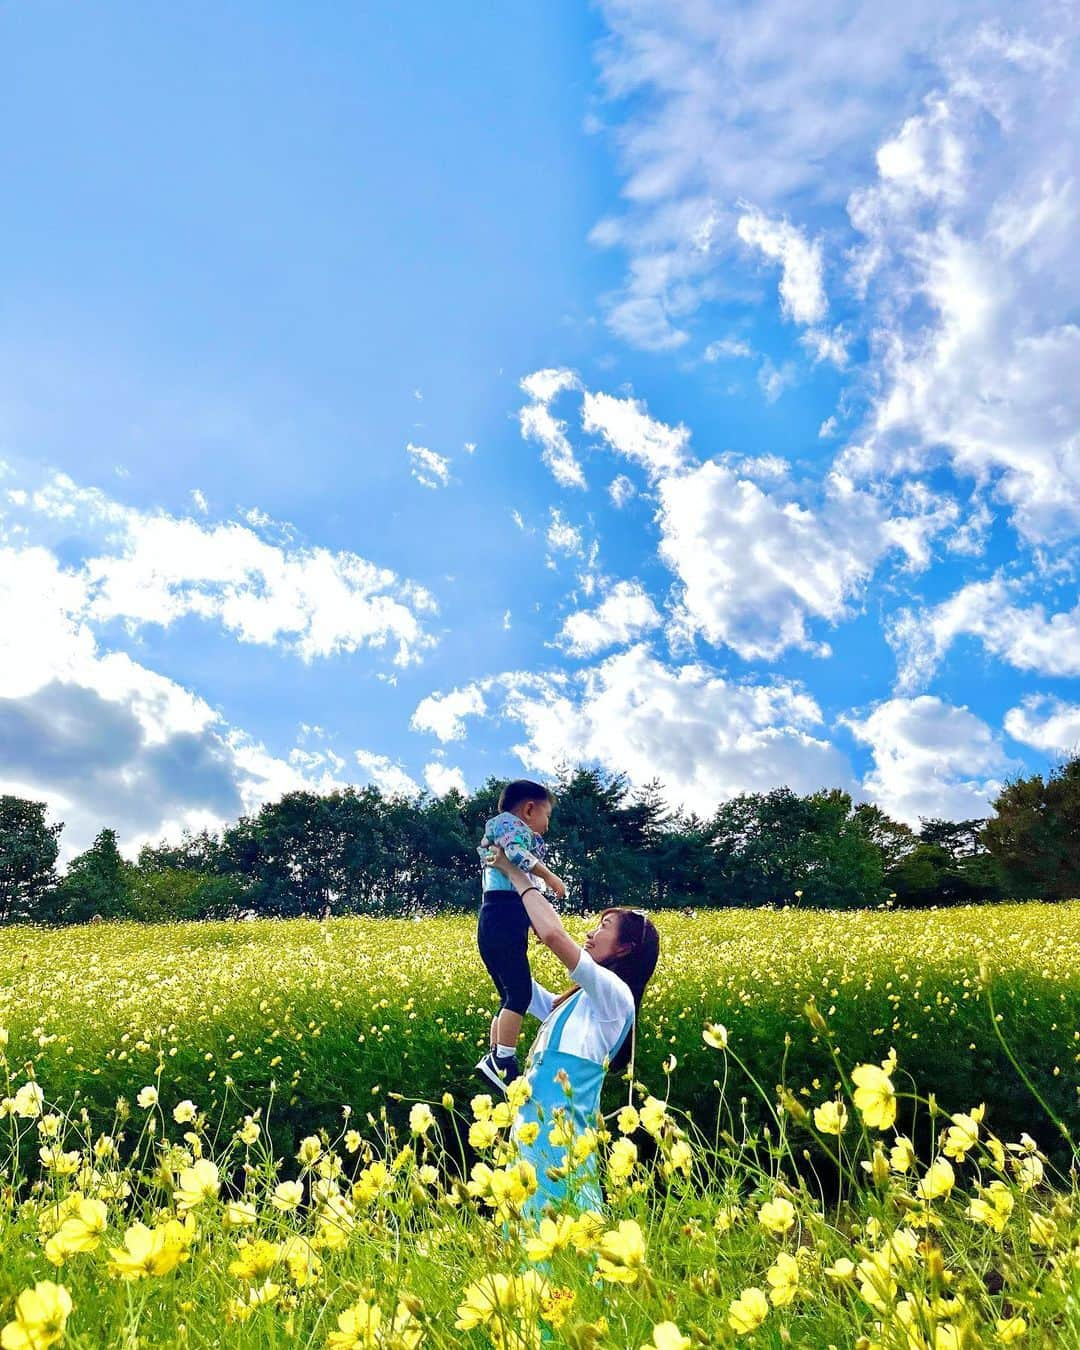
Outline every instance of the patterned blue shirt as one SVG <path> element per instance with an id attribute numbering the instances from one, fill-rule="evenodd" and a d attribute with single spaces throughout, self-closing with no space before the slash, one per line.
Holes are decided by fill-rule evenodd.
<path id="1" fill-rule="evenodd" d="M 519 817 L 511 812 L 502 812 L 486 822 L 483 837 L 477 850 L 483 863 L 487 863 L 490 849 L 496 846 L 502 847 L 508 859 L 523 870 L 531 873 L 536 863 L 544 861 L 545 847 L 542 837 L 535 832 Z M 514 890 L 512 883 L 503 873 L 485 864 L 482 875 L 483 890 Z"/>

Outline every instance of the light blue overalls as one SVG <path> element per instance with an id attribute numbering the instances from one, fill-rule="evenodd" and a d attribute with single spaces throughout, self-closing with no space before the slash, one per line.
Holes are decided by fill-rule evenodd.
<path id="1" fill-rule="evenodd" d="M 584 991 L 578 990 L 557 1011 L 556 1019 L 541 1051 L 530 1051 L 525 1075 L 533 1090 L 531 1098 L 520 1110 L 514 1124 L 514 1137 L 523 1124 L 536 1121 L 540 1129 L 533 1144 L 518 1143 L 519 1158 L 534 1164 L 538 1190 L 522 1206 L 522 1217 L 538 1224 L 545 1206 L 550 1204 L 557 1208 L 599 1209 L 603 1201 L 595 1152 L 579 1167 L 565 1176 L 549 1177 L 548 1168 L 565 1166 L 568 1147 L 552 1145 L 548 1138 L 557 1109 L 564 1111 L 575 1138 L 600 1125 L 601 1092 L 606 1071 L 605 1065 L 562 1050 L 561 1041 L 566 1022 Z M 631 1013 L 607 1059 L 613 1059 L 630 1032 L 634 1021 Z M 573 1091 L 570 1096 L 556 1077 L 563 1070 Z"/>

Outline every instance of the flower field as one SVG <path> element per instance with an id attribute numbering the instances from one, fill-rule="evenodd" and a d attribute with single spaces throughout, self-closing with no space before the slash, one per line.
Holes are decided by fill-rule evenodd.
<path id="1" fill-rule="evenodd" d="M 4 1346 L 510 1346 L 688 1347 L 692 1345 L 919 1347 L 1080 1344 L 1080 1199 L 1070 1167 L 1079 1114 L 1080 904 L 901 913 L 725 912 L 660 916 L 662 960 L 645 1000 L 632 1082 L 611 1082 L 605 1130 L 565 1141 L 569 1168 L 599 1157 L 610 1201 L 605 1213 L 558 1217 L 532 1228 L 517 1217 L 535 1182 L 508 1142 L 511 1109 L 484 1096 L 470 1075 L 493 1005 L 466 918 L 8 929 L 0 933 L 0 1168 L 0 1342 Z M 534 965 L 547 984 L 561 983 L 543 951 Z"/>

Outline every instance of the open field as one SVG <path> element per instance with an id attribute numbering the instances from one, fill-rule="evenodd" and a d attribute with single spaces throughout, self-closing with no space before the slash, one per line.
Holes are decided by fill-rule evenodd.
<path id="1" fill-rule="evenodd" d="M 1080 904 L 893 914 L 750 911 L 658 916 L 665 947 L 643 1011 L 632 1112 L 609 1120 L 610 1137 L 579 1142 L 603 1158 L 611 1209 L 597 1221 L 529 1230 L 514 1217 L 531 1184 L 506 1143 L 506 1118 L 477 1092 L 470 1073 L 492 1004 L 466 919 L 10 929 L 0 934 L 0 1026 L 6 1029 L 7 1098 L 0 1127 L 5 1202 L 0 1209 L 0 1317 L 5 1347 L 51 1345 L 539 1346 L 541 1334 L 575 1346 L 771 1345 L 923 1348 L 1080 1344 L 1080 1199 L 1067 1169 L 1076 1132 L 1080 1001 Z M 611 1084 L 610 1108 L 626 1101 L 626 1082 Z M 557 984 L 549 958 L 537 972 Z"/>
<path id="2" fill-rule="evenodd" d="M 471 1090 L 471 1067 L 484 1040 L 494 999 L 466 917 L 416 921 L 354 919 L 152 926 L 107 924 L 56 930 L 0 929 L 0 1023 L 9 1029 L 13 1061 L 28 1060 L 54 1100 L 81 1099 L 101 1110 L 160 1077 L 162 1096 L 193 1097 L 212 1110 L 230 1077 L 240 1099 L 261 1103 L 274 1080 L 280 1109 L 301 1128 L 335 1115 L 346 1102 L 359 1109 L 393 1088 L 415 1098 Z M 807 998 L 814 997 L 845 1060 L 879 1059 L 894 1045 L 908 1073 L 947 1103 L 992 1103 L 1002 1129 L 1031 1127 L 1029 1096 L 998 1042 L 979 974 L 982 966 L 1012 1048 L 1057 1113 L 1075 1117 L 1080 1028 L 1080 903 L 1011 905 L 938 911 L 829 913 L 761 910 L 658 915 L 663 943 L 660 966 L 646 996 L 638 1045 L 638 1076 L 653 1085 L 663 1082 L 662 1063 L 673 1052 L 678 1061 L 670 1096 L 679 1105 L 714 1101 L 715 1065 L 700 1037 L 702 1022 L 722 1022 L 763 1085 L 778 1083 L 788 1033 L 786 1081 L 798 1088 L 829 1072 L 829 1052 L 801 1013 Z M 543 982 L 560 986 L 559 967 L 536 946 L 534 968 Z"/>

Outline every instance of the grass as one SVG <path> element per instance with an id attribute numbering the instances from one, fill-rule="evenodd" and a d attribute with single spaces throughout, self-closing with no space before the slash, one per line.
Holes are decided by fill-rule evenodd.
<path id="1" fill-rule="evenodd" d="M 39 1283 L 66 1345 L 535 1346 L 543 1333 L 576 1346 L 766 1345 L 919 1347 L 1080 1343 L 1080 1204 L 1073 1175 L 1080 985 L 1080 904 L 890 914 L 747 911 L 661 917 L 663 959 L 644 1006 L 634 1085 L 612 1082 L 609 1108 L 635 1103 L 594 1145 L 608 1179 L 609 1210 L 593 1223 L 565 1224 L 542 1252 L 516 1212 L 530 1179 L 518 1170 L 504 1127 L 469 1077 L 492 1007 L 467 920 L 341 920 L 0 932 L 0 1025 L 7 1029 L 7 1098 L 0 1130 L 4 1204 L 0 1208 L 0 1320 L 16 1325 L 3 1344 L 54 1344 L 15 1297 Z M 857 1064 L 875 1065 L 899 1114 L 885 1125 L 851 1094 Z M 154 1244 L 159 1272 L 129 1279 L 139 1241 Z M 558 972 L 542 952 L 537 974 L 556 985 Z M 488 1141 L 478 1117 L 502 1125 Z"/>

